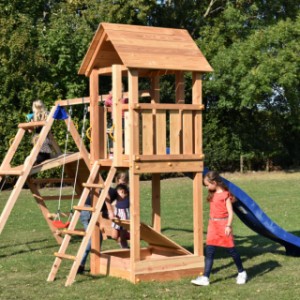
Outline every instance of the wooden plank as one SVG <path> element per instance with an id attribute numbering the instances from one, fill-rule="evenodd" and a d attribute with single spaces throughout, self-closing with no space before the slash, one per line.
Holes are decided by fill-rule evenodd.
<path id="1" fill-rule="evenodd" d="M 177 111 L 175 110 L 180 110 L 184 111 L 185 110 L 200 111 L 204 110 L 204 105 L 200 104 L 183 104 L 181 103 L 177 104 L 157 103 L 138 103 L 133 105 L 133 109 L 138 110 L 144 110 L 148 109 L 150 110 L 154 109 L 159 110 L 172 110 Z"/>
<path id="2" fill-rule="evenodd" d="M 159 110 L 155 112 L 157 113 L 156 114 L 155 118 L 156 122 L 156 135 L 155 133 L 156 139 L 156 154 L 160 155 L 164 155 L 166 154 L 167 142 L 166 117 L 166 111 L 164 110 Z"/>
<path id="3" fill-rule="evenodd" d="M 189 172 L 202 172 L 203 170 L 203 161 L 174 161 L 172 162 L 162 162 L 158 164 L 157 162 L 135 162 L 133 165 L 135 174 L 150 173 L 168 173 Z"/>
<path id="4" fill-rule="evenodd" d="M 60 253 L 56 252 L 55 251 L 54 256 L 55 256 L 62 259 L 75 260 L 76 260 L 76 256 L 65 254 Z"/>
<path id="5" fill-rule="evenodd" d="M 134 174 L 133 165 L 133 156 L 139 154 L 139 114 L 132 109 L 129 109 L 129 117 L 131 122 L 130 131 L 130 147 L 129 158 L 131 167 L 129 169 L 130 195 L 130 230 L 131 234 L 130 247 L 130 268 L 131 272 L 130 276 L 130 280 L 133 281 L 134 277 L 135 263 L 140 260 L 140 190 L 139 175 Z M 138 74 L 137 70 L 128 70 L 129 96 L 129 104 L 132 108 L 132 106 L 139 101 L 138 96 Z"/>
<path id="6" fill-rule="evenodd" d="M 31 170 L 29 174 L 31 175 L 43 171 L 58 167 L 64 164 L 67 164 L 79 160 L 77 159 L 81 159 L 81 155 L 78 151 L 77 153 L 65 154 L 63 154 L 59 156 L 45 161 L 40 164 L 34 166 Z"/>
<path id="7" fill-rule="evenodd" d="M 173 256 L 153 259 L 144 260 L 137 263 L 136 274 L 150 274 L 155 272 L 166 271 L 166 270 L 170 271 L 174 271 L 178 270 L 198 268 L 203 267 L 204 259 L 193 255 L 186 255 L 174 256 L 174 253 Z"/>
<path id="8" fill-rule="evenodd" d="M 202 149 L 202 116 L 201 112 L 196 112 L 194 118 L 194 126 L 195 130 L 194 135 L 195 133 L 194 140 L 194 145 L 195 149 L 194 152 L 195 154 L 199 154 L 203 152 Z M 202 75 L 203 74 L 194 72 L 192 75 L 192 100 L 193 104 L 198 104 L 202 105 Z"/>
<path id="9" fill-rule="evenodd" d="M 122 70 L 120 65 L 113 65 L 112 83 L 113 87 L 112 91 L 113 97 L 113 111 L 114 133 L 114 153 L 113 162 L 114 166 L 117 166 L 122 164 L 123 143 L 122 140 L 122 113 L 121 104 L 120 100 L 122 99 L 122 75 L 121 70 Z"/>
<path id="10" fill-rule="evenodd" d="M 165 154 L 163 155 L 135 155 L 133 158 L 134 161 L 139 162 L 147 162 L 145 161 L 154 162 L 170 162 L 178 160 L 180 161 L 187 160 L 192 160 L 197 161 L 205 159 L 203 154 L 186 154 L 188 155 L 181 154 Z"/>
<path id="11" fill-rule="evenodd" d="M 96 71 L 94 70 L 91 72 L 90 79 L 90 125 L 92 129 L 91 131 L 90 152 L 90 163 L 92 164 L 97 160 L 100 158 L 100 153 L 99 149 L 100 145 L 99 138 L 99 108 L 98 104 L 99 94 L 99 77 Z"/>
<path id="12" fill-rule="evenodd" d="M 142 153 L 146 155 L 148 154 L 152 154 L 154 153 L 153 141 L 154 136 L 153 133 L 153 118 L 152 111 L 143 111 L 142 114 Z"/>
<path id="13" fill-rule="evenodd" d="M 193 153 L 194 147 L 193 149 L 194 143 L 193 145 L 194 140 L 193 119 L 193 112 L 191 111 L 185 111 L 182 113 L 183 123 L 183 136 L 182 140 L 183 148 L 183 153 L 184 155 L 189 154 L 193 154 L 194 152 Z"/>
<path id="14" fill-rule="evenodd" d="M 170 154 L 180 154 L 180 148 L 181 134 L 182 136 L 181 129 L 182 129 L 181 122 L 181 114 L 178 113 L 180 112 L 173 110 L 171 110 L 170 113 Z"/>
<path id="15" fill-rule="evenodd" d="M 46 121 L 36 121 L 34 122 L 20 123 L 18 126 L 18 128 L 28 129 L 32 129 L 36 127 L 41 127 L 45 125 L 46 123 Z"/>
<path id="16" fill-rule="evenodd" d="M 102 183 L 98 184 L 94 183 L 83 183 L 82 185 L 83 187 L 92 188 L 98 188 L 100 189 L 104 188 L 104 184 Z"/>
<path id="17" fill-rule="evenodd" d="M 61 231 L 62 234 L 66 234 L 80 236 L 85 236 L 85 231 L 83 230 L 84 231 L 78 230 L 71 230 L 65 229 Z"/>
<path id="18" fill-rule="evenodd" d="M 84 211 L 88 211 L 93 212 L 96 210 L 92 207 L 86 206 L 73 206 L 73 209 L 75 210 Z"/>
<path id="19" fill-rule="evenodd" d="M 203 199 L 202 195 L 203 191 L 203 179 L 202 174 L 203 173 L 199 172 L 194 175 L 193 184 L 193 218 L 194 240 L 194 254 L 200 256 L 204 255 L 203 254 L 203 240 L 204 242 L 203 235 Z"/>
<path id="20" fill-rule="evenodd" d="M 130 112 L 126 111 L 124 113 L 124 145 L 125 151 L 123 152 L 127 155 L 129 154 L 130 150 L 130 133 L 129 135 L 130 122 L 129 113 Z"/>
<path id="21" fill-rule="evenodd" d="M 196 55 L 190 56 L 185 56 L 181 54 L 172 55 L 170 59 L 169 54 L 151 53 L 144 53 L 136 51 L 137 52 L 120 52 L 122 59 L 123 63 L 129 68 L 133 68 L 164 69 L 170 70 L 169 69 L 181 71 L 189 71 L 210 72 L 213 70 L 205 58 L 199 53 L 197 57 Z"/>
<path id="22" fill-rule="evenodd" d="M 160 187 L 161 189 L 160 182 L 160 174 L 152 174 L 152 226 L 155 231 L 160 232 L 161 232 L 161 206 Z"/>

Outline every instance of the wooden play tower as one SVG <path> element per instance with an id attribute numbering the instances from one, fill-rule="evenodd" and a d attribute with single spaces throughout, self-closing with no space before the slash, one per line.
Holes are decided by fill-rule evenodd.
<path id="1" fill-rule="evenodd" d="M 72 284 L 88 239 L 92 237 L 91 274 L 104 274 L 124 278 L 134 283 L 146 280 L 170 280 L 199 274 L 204 268 L 203 243 L 202 194 L 203 151 L 202 146 L 202 75 L 213 70 L 186 30 L 115 24 L 101 23 L 96 32 L 78 73 L 89 77 L 90 89 L 90 112 L 91 134 L 90 159 L 91 173 L 77 207 L 77 211 L 84 210 L 83 204 L 89 192 L 87 188 L 100 189 L 93 196 L 93 215 L 76 257 L 65 254 L 71 234 L 76 234 L 75 226 L 79 216 L 75 214 L 68 231 L 49 274 L 48 281 L 53 281 L 61 261 L 65 258 L 74 260 L 66 285 Z M 160 184 L 160 173 L 188 172 L 193 174 L 193 214 L 194 248 L 193 254 L 161 233 Z M 130 231 L 130 249 L 120 249 L 100 252 L 98 215 L 117 169 L 128 170 L 130 182 L 130 221 L 122 222 Z M 99 105 L 102 93 L 100 89 L 102 76 L 111 76 L 113 105 L 112 109 L 114 134 L 113 143 L 113 157 L 107 152 L 107 108 Z M 144 173 L 152 173 L 152 227 L 140 222 L 140 176 Z M 165 75 L 174 75 L 175 96 L 174 103 L 160 103 L 160 77 Z M 192 104 L 185 103 L 185 93 L 184 76 L 187 71 L 192 73 Z M 139 78 L 148 78 L 151 87 L 149 91 L 139 91 Z M 108 170 L 108 175 L 105 181 L 99 175 L 99 170 Z M 123 91 L 122 82 L 125 76 L 129 86 Z M 148 247 L 141 248 L 141 238 L 148 243 Z M 125 104 L 121 101 L 124 97 L 129 101 Z"/>

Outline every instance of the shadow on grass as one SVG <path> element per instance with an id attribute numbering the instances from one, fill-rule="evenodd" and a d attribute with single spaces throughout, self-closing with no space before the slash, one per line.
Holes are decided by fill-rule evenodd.
<path id="1" fill-rule="evenodd" d="M 16 247 L 25 247 L 28 249 L 21 249 L 16 251 L 10 252 L 12 253 L 4 254 L 0 255 L 0 259 L 3 258 L 9 257 L 21 254 L 28 253 L 40 250 L 53 248 L 54 247 L 59 247 L 59 245 L 54 243 L 46 246 L 39 245 L 41 243 L 47 242 L 50 240 L 46 239 L 43 239 L 39 240 L 35 240 L 27 242 L 15 244 L 16 243 L 10 244 L 6 244 L 5 246 L 1 246 L 0 249 L 0 250 L 8 248 L 14 249 L 16 249 Z M 35 247 L 33 246 L 37 244 L 38 244 L 38 247 Z"/>
<path id="2" fill-rule="evenodd" d="M 262 276 L 274 270 L 279 267 L 281 267 L 281 264 L 274 260 L 268 260 L 270 261 L 263 262 L 254 266 L 251 267 L 246 270 L 247 271 L 248 279 L 247 281 L 251 281 L 251 278 L 255 277 Z M 216 283 L 219 281 L 224 281 L 222 280 L 236 278 L 237 274 L 238 273 L 234 273 L 231 275 L 227 276 L 223 279 L 220 278 L 220 279 L 213 280 L 212 283 Z M 218 272 L 221 268 L 217 268 L 213 270 L 213 274 L 214 273 Z M 232 264 L 230 264 L 226 266 L 222 266 L 222 270 L 223 269 L 228 267 Z"/>

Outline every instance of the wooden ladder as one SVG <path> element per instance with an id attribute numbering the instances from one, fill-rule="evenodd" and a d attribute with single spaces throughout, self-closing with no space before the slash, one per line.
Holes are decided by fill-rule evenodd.
<path id="1" fill-rule="evenodd" d="M 98 162 L 95 162 L 92 167 L 88 180 L 86 184 L 84 184 L 84 189 L 82 193 L 79 201 L 78 206 L 74 206 L 75 211 L 73 215 L 68 229 L 64 231 L 65 236 L 58 252 L 54 253 L 56 257 L 52 266 L 50 273 L 49 273 L 47 281 L 54 281 L 55 278 L 63 258 L 64 259 L 69 259 L 74 261 L 66 281 L 65 286 L 69 286 L 73 283 L 75 278 L 82 258 L 92 234 L 100 215 L 102 207 L 106 198 L 116 172 L 116 167 L 111 167 L 107 177 L 105 181 L 104 185 L 98 185 L 94 183 L 98 174 L 99 174 L 100 166 Z M 78 222 L 80 216 L 80 212 L 84 210 L 88 210 L 92 212 L 92 216 L 88 226 L 86 232 L 79 231 L 75 229 Z M 69 245 L 72 235 L 84 236 L 77 252 L 76 256 L 66 254 L 67 249 Z M 91 189 L 100 188 L 102 188 L 100 195 L 96 204 L 92 209 L 88 207 L 84 207 L 87 198 L 91 190 Z"/>
<path id="2" fill-rule="evenodd" d="M 21 123 L 18 127 L 18 131 L 2 163 L 0 169 L 0 182 L 3 176 L 9 175 L 18 176 L 18 178 L 2 212 L 0 218 L 0 235 L 3 229 L 19 195 L 29 175 L 44 142 L 49 132 L 54 121 L 53 116 L 57 106 L 53 106 L 48 116 L 46 121 L 38 122 Z M 10 164 L 19 145 L 26 131 L 38 126 L 43 127 L 40 133 L 37 141 L 30 154 L 26 159 L 24 165 L 19 166 L 17 167 L 11 168 Z"/>

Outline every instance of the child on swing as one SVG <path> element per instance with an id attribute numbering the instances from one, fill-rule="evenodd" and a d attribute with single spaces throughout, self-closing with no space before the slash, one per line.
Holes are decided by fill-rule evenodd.
<path id="1" fill-rule="evenodd" d="M 32 107 L 33 115 L 32 113 L 32 118 L 31 120 L 35 122 L 40 121 L 44 121 L 47 119 L 48 113 L 43 102 L 41 100 L 37 100 L 33 102 Z M 42 162 L 46 160 L 51 158 L 51 155 L 52 151 L 50 147 L 50 138 L 46 137 L 44 142 L 43 143 L 34 165 L 40 164 Z M 37 141 L 42 128 L 43 127 L 38 127 L 35 129 L 35 133 L 32 139 L 33 146 L 34 145 L 35 145 Z"/>
<path id="2" fill-rule="evenodd" d="M 214 171 L 209 171 L 204 178 L 204 184 L 208 189 L 208 195 L 207 200 L 210 205 L 210 214 L 208 228 L 207 232 L 205 265 L 204 274 L 191 281 L 192 284 L 201 286 L 205 286 L 209 285 L 209 277 L 212 269 L 216 247 L 222 247 L 226 248 L 229 254 L 233 259 L 238 271 L 238 275 L 236 279 L 236 284 L 245 284 L 247 280 L 247 274 L 243 267 L 240 256 L 235 247 L 232 229 L 233 212 L 232 203 L 233 196 L 230 193 L 227 187 L 218 173 Z"/>

